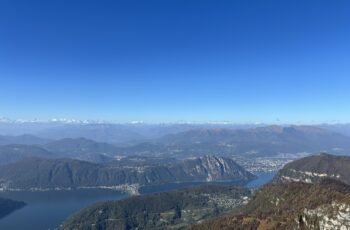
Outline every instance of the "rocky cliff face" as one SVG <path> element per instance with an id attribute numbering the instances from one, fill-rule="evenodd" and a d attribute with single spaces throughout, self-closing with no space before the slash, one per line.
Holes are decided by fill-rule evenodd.
<path id="1" fill-rule="evenodd" d="M 310 229 L 319 229 L 323 230 L 330 229 L 328 230 L 335 229 L 339 229 L 343 230 L 350 229 L 350 205 L 348 204 L 334 201 L 330 204 L 326 204 L 316 208 L 312 209 L 305 209 L 301 215 L 301 219 L 305 226 Z"/>
<path id="2" fill-rule="evenodd" d="M 66 189 L 92 187 L 103 187 L 118 188 L 115 186 L 127 185 L 140 186 L 179 182 L 221 181 L 248 182 L 256 177 L 245 170 L 231 159 L 212 156 L 206 156 L 206 157 L 194 159 L 167 165 L 127 165 L 121 166 L 98 164 L 69 159 L 30 159 L 0 167 L 0 184 L 2 190 L 41 190 Z"/>
<path id="3" fill-rule="evenodd" d="M 188 175 L 192 175 L 201 179 L 201 180 L 212 181 L 226 181 L 224 180 L 230 181 L 235 180 L 239 181 L 239 180 L 243 181 L 250 180 L 255 178 L 255 176 L 248 172 L 230 158 L 214 156 L 207 155 L 202 157 L 184 161 L 183 166 L 182 164 L 183 169 Z"/>

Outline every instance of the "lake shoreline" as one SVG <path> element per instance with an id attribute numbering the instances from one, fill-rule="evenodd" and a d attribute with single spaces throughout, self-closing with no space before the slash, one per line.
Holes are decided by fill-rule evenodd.
<path id="1" fill-rule="evenodd" d="M 130 193 L 123 191 L 110 189 L 114 186 L 109 187 L 98 187 L 100 188 L 84 187 L 79 189 L 63 190 L 39 191 L 0 191 L 0 197 L 23 201 L 28 204 L 22 208 L 17 210 L 1 219 L 0 220 L 0 229 L 20 230 L 25 229 L 29 225 L 38 230 L 54 229 L 58 226 L 69 216 L 83 208 L 97 202 L 101 202 L 124 199 L 125 198 L 130 197 Z M 138 187 L 139 195 L 173 190 L 204 184 L 208 184 L 208 182 L 195 182 L 179 183 L 177 182 L 168 184 L 147 186 L 142 186 Z M 259 179 L 257 179 L 245 184 L 237 185 L 250 188 L 253 186 L 259 186 L 269 181 L 273 177 L 274 173 L 256 173 Z M 237 183 L 225 181 L 227 182 L 210 182 L 210 184 L 232 185 Z"/>

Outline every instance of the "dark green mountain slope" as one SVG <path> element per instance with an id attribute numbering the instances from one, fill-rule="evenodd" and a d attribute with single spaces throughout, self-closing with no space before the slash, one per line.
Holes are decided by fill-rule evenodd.
<path id="1" fill-rule="evenodd" d="M 317 182 L 325 178 L 332 178 L 341 181 L 350 185 L 350 156 L 338 156 L 322 153 L 323 154 L 306 157 L 292 162 L 288 164 L 282 169 L 278 173 L 274 179 L 275 182 L 283 182 L 300 181 L 304 182 L 311 183 Z"/>
<path id="2" fill-rule="evenodd" d="M 256 178 L 253 174 L 249 173 L 231 159 L 212 156 L 206 156 L 201 158 L 184 161 L 169 165 L 154 165 L 134 166 L 126 165 L 122 167 L 113 165 L 97 164 L 77 160 L 67 159 L 29 159 L 0 167 L 0 184 L 2 188 L 7 190 L 16 189 L 26 190 L 47 189 L 63 189 L 85 187 L 97 187 L 106 186 L 111 187 L 121 185 L 133 185 L 138 186 L 180 182 L 217 181 L 233 181 L 239 183 L 244 183 Z"/>
<path id="3" fill-rule="evenodd" d="M 80 211 L 66 220 L 60 229 L 79 229 L 90 230 L 104 229 L 108 230 L 121 229 L 180 229 L 192 223 L 195 223 L 206 218 L 215 216 L 241 206 L 244 201 L 251 193 L 246 189 L 229 186 L 224 186 L 204 185 L 201 186 L 185 189 L 133 197 L 118 201 L 113 201 L 95 204 Z"/>

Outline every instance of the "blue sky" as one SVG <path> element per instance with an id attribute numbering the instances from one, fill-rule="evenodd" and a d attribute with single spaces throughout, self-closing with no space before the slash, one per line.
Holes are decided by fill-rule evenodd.
<path id="1" fill-rule="evenodd" d="M 339 121 L 350 123 L 350 2 L 346 0 L 329 1 L 319 0 L 263 0 L 242 0 L 218 1 L 197 0 L 99 1 L 37 0 L 27 1 L 5 0 L 0 2 L 0 116 L 13 118 L 42 119 L 61 117 L 84 119 L 99 119 L 122 122 L 137 120 L 152 122 L 195 121 L 216 121 L 284 123 L 302 122 L 307 123 Z"/>

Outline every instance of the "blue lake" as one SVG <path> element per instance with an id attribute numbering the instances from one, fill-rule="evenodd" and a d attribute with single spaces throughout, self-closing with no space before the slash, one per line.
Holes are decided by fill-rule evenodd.
<path id="1" fill-rule="evenodd" d="M 252 181 L 245 185 L 247 186 L 245 187 L 252 188 L 258 187 L 267 183 L 273 179 L 273 178 L 276 174 L 276 172 L 258 172 L 254 174 L 258 176 L 258 179 Z"/>
<path id="2" fill-rule="evenodd" d="M 70 215 L 84 207 L 99 201 L 116 200 L 127 197 L 128 195 L 117 191 L 98 189 L 93 189 L 89 190 L 61 191 L 39 192 L 1 192 L 0 197 L 9 198 L 26 202 L 26 206 L 1 219 L 0 220 L 0 230 L 18 230 L 29 229 L 42 230 L 53 229 L 58 226 Z M 140 193 L 147 193 L 164 191 L 196 185 L 204 183 L 175 183 L 169 184 L 142 188 Z M 275 172 L 269 173 L 256 173 L 259 178 L 245 185 L 250 188 L 257 187 L 270 181 L 275 174 Z M 221 183 L 225 185 L 230 183 Z"/>
<path id="3" fill-rule="evenodd" d="M 61 224 L 63 220 L 73 213 L 84 207 L 96 202 L 101 201 L 121 199 L 127 197 L 127 195 L 122 193 L 110 190 L 93 189 L 89 190 L 63 191 L 37 192 L 4 192 L 0 193 L 0 196 L 26 202 L 26 206 L 14 212 L 0 220 L 0 230 L 22 230 L 26 229 L 41 230 L 53 229 Z"/>

